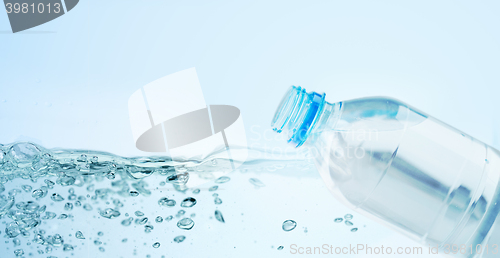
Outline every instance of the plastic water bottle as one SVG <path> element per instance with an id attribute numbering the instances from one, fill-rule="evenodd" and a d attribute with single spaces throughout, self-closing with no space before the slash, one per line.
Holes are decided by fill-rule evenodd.
<path id="1" fill-rule="evenodd" d="M 500 234 L 499 203 L 500 152 L 480 141 L 398 100 L 382 97 L 363 98 L 333 103 L 325 102 L 325 95 L 314 92 L 308 93 L 303 88 L 294 86 L 288 91 L 277 110 L 272 122 L 273 129 L 279 133 L 287 133 L 288 142 L 298 147 L 307 145 L 313 153 L 316 165 L 328 188 L 341 202 L 360 213 L 386 225 L 432 248 L 442 254 L 446 253 L 466 257 L 500 257 Z"/>

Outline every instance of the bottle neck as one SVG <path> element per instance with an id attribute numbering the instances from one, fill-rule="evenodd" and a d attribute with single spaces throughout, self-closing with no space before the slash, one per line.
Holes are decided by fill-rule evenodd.
<path id="1" fill-rule="evenodd" d="M 280 133 L 285 132 L 288 136 L 288 142 L 298 147 L 305 143 L 310 135 L 320 131 L 327 127 L 332 128 L 338 118 L 338 114 L 342 104 L 341 102 L 331 104 L 325 101 L 326 94 L 321 94 L 314 92 L 307 93 L 305 89 L 300 87 L 292 86 L 282 100 L 275 114 L 271 125 L 276 132 Z"/>

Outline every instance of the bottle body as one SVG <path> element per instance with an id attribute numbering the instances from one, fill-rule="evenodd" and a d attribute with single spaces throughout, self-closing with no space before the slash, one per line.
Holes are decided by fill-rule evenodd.
<path id="1" fill-rule="evenodd" d="M 386 98 L 369 98 L 346 101 L 331 104 L 324 101 L 324 94 L 320 101 L 299 88 L 291 88 L 291 96 L 301 95 L 305 101 L 295 103 L 295 108 L 305 109 L 303 117 L 291 115 L 290 122 L 282 124 L 275 118 L 281 128 L 289 131 L 293 135 L 302 135 L 298 140 L 292 138 L 291 142 L 300 145 L 304 144 L 310 148 L 314 155 L 319 172 L 332 193 L 346 205 L 411 237 L 420 242 L 444 249 L 458 247 L 457 255 L 467 257 L 477 256 L 476 248 L 478 244 L 484 245 L 494 232 L 493 226 L 499 213 L 500 152 L 473 138 L 397 100 Z M 318 106 L 313 121 L 306 115 L 314 104 Z M 496 247 L 490 246 L 490 253 Z"/>

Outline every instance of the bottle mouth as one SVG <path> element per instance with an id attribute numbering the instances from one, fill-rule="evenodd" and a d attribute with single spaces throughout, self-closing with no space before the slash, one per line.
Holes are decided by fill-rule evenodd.
<path id="1" fill-rule="evenodd" d="M 319 115 L 323 109 L 325 101 L 325 93 L 321 94 L 314 92 L 307 93 L 305 89 L 299 86 L 292 86 L 285 95 L 277 109 L 271 124 L 273 130 L 278 133 L 287 132 L 288 142 L 291 143 L 297 147 L 301 146 L 307 139 L 318 120 Z"/>

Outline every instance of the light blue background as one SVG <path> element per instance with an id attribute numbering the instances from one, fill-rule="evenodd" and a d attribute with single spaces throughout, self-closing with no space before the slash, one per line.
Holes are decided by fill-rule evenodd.
<path id="1" fill-rule="evenodd" d="M 6 13 L 0 11 L 0 143 L 10 143 L 19 140 L 30 140 L 49 148 L 57 147 L 102 150 L 125 156 L 149 155 L 135 148 L 129 124 L 127 103 L 129 96 L 143 85 L 169 74 L 195 66 L 208 104 L 229 104 L 240 108 L 246 127 L 249 144 L 254 147 L 283 146 L 271 139 L 274 135 L 269 132 L 269 124 L 279 100 L 290 85 L 301 85 L 307 89 L 327 93 L 327 100 L 332 102 L 365 96 L 382 95 L 398 98 L 487 143 L 500 148 L 499 98 L 500 94 L 500 2 L 496 1 L 197 1 L 96 1 L 82 0 L 72 11 L 55 20 L 24 32 L 12 34 Z"/>

